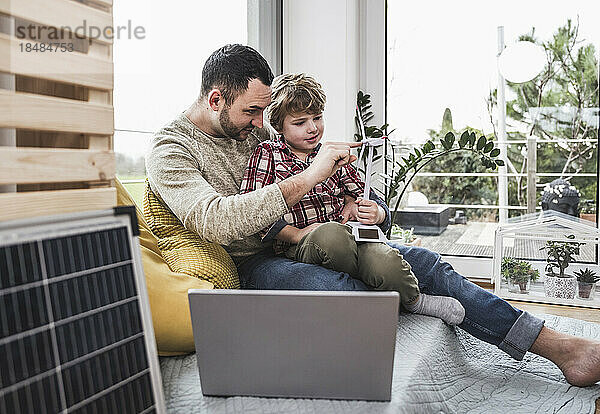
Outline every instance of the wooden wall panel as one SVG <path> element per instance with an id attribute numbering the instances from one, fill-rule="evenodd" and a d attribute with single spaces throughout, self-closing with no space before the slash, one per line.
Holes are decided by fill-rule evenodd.
<path id="1" fill-rule="evenodd" d="M 114 131 L 113 118 L 113 111 L 112 106 L 45 96 L 27 93 L 11 92 L 0 90 L 0 128 L 15 128 L 53 131 L 76 132 L 89 134 L 112 135 Z"/>
<path id="2" fill-rule="evenodd" d="M 6 14 L 0 35 L 0 72 L 12 78 L 11 88 L 5 90 L 0 83 L 0 128 L 15 133 L 17 146 L 0 146 L 0 221 L 27 217 L 110 208 L 116 204 L 115 177 L 115 155 L 113 151 L 114 118 L 112 102 L 113 81 L 112 42 L 108 39 L 73 39 L 73 52 L 21 52 L 20 43 L 53 41 L 48 39 L 19 38 L 18 28 L 33 24 L 58 28 L 65 26 L 75 28 L 83 25 L 102 27 L 112 26 L 112 0 L 0 0 L 0 13 Z"/>
<path id="3" fill-rule="evenodd" d="M 52 191 L 42 191 L 0 194 L 0 208 L 2 220 L 9 220 L 37 216 L 62 214 L 72 212 L 106 209 L 113 207 L 116 203 L 116 188 L 98 188 L 96 189 L 70 190 Z"/>
<path id="4" fill-rule="evenodd" d="M 71 0 L 0 0 L 0 12 L 5 14 L 54 27 L 68 27 L 74 30 L 81 26 L 85 23 L 87 27 L 93 26 L 101 28 L 112 26 L 112 14 Z M 106 43 L 112 43 L 110 40 Z"/>
<path id="5" fill-rule="evenodd" d="M 102 59 L 95 56 L 77 52 L 25 53 L 20 51 L 20 44 L 24 41 L 0 33 L 0 56 L 9 56 L 9 59 L 0 59 L 0 71 L 64 82 L 73 83 L 78 85 L 107 90 L 113 90 L 113 63 L 107 59 Z"/>
<path id="6" fill-rule="evenodd" d="M 115 157 L 113 151 L 94 151 L 71 149 L 16 148 L 0 147 L 0 184 L 27 184 L 34 183 L 109 180 L 114 179 L 115 163 Z"/>

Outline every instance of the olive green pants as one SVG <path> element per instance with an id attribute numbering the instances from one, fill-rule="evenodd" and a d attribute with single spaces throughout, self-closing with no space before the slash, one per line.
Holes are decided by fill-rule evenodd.
<path id="1" fill-rule="evenodd" d="M 399 292 L 402 305 L 413 304 L 420 294 L 417 278 L 411 271 L 411 267 L 397 250 L 384 243 L 376 242 L 356 242 L 349 227 L 336 222 L 329 222 L 320 226 L 302 238 L 298 244 L 290 247 L 286 253 L 286 257 L 304 263 L 320 265 L 329 269 L 346 273 L 355 278 L 360 280 L 378 290 Z"/>

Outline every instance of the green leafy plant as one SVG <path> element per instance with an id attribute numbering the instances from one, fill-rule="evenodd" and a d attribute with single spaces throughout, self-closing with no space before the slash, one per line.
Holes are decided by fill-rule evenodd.
<path id="1" fill-rule="evenodd" d="M 387 144 L 390 148 L 389 154 L 384 157 L 392 166 L 391 174 L 381 174 L 384 180 L 385 190 L 383 194 L 385 201 L 389 205 L 395 197 L 396 202 L 392 212 L 392 223 L 394 223 L 400 203 L 410 183 L 422 169 L 435 159 L 455 152 L 464 151 L 472 152 L 478 156 L 482 165 L 489 169 L 495 170 L 499 166 L 504 166 L 504 161 L 498 158 L 500 154 L 500 149 L 496 147 L 494 142 L 482 135 L 478 137 L 475 132 L 464 131 L 458 139 L 453 132 L 449 131 L 440 141 L 440 149 L 433 140 L 428 140 L 419 148 L 415 148 L 407 155 L 397 160 L 393 146 L 388 139 Z M 355 119 L 358 126 L 359 121 L 357 117 L 361 115 L 365 130 L 366 137 L 379 137 L 387 135 L 387 123 L 380 127 L 367 126 L 367 122 L 372 119 L 373 115 L 370 111 L 370 95 L 359 91 L 357 97 L 357 115 Z M 355 138 L 358 142 L 363 138 L 361 134 L 356 134 Z M 391 228 L 386 236 L 390 237 Z M 374 153 L 374 160 L 377 158 Z"/>
<path id="2" fill-rule="evenodd" d="M 384 124 L 379 127 L 373 125 L 369 126 L 367 124 L 375 116 L 371 111 L 372 106 L 369 94 L 364 94 L 360 89 L 357 95 L 357 109 L 354 120 L 358 132 L 354 134 L 354 138 L 356 141 L 360 141 L 364 138 L 379 138 L 390 135 L 394 130 L 388 131 L 389 124 Z M 363 158 L 363 169 L 360 170 L 364 172 L 366 165 L 368 152 L 372 150 L 373 152 L 373 163 L 381 159 L 382 155 L 378 153 L 378 147 L 368 147 L 364 148 L 360 147 L 358 150 L 358 156 Z M 361 135 L 360 118 L 365 128 L 365 137 Z"/>
<path id="3" fill-rule="evenodd" d="M 503 278 L 508 281 L 520 285 L 525 284 L 530 281 L 536 281 L 539 277 L 539 270 L 533 269 L 531 263 L 508 257 L 504 257 L 501 266 L 501 273 Z"/>
<path id="4" fill-rule="evenodd" d="M 575 271 L 574 274 L 579 282 L 582 283 L 589 283 L 594 284 L 600 281 L 600 277 L 598 276 L 597 276 L 596 272 L 588 268 L 579 271 Z"/>
<path id="5" fill-rule="evenodd" d="M 545 246 L 539 249 L 547 251 L 547 264 L 545 269 L 547 276 L 566 278 L 572 277 L 570 275 L 566 275 L 565 271 L 574 260 L 574 256 L 580 255 L 580 246 L 585 244 L 578 242 L 569 242 L 547 241 Z M 567 235 L 566 238 L 570 239 L 574 239 L 575 235 Z M 554 271 L 558 269 L 558 274 Z"/>
<path id="6" fill-rule="evenodd" d="M 484 174 L 471 174 L 467 176 L 454 175 L 434 177 L 418 176 L 411 182 L 412 190 L 421 192 L 426 195 L 431 204 L 446 204 L 467 205 L 471 204 L 492 205 L 497 204 L 497 178 Z M 487 168 L 480 163 L 477 154 L 469 151 L 462 151 L 448 154 L 433 161 L 421 171 L 431 173 L 462 172 L 467 173 L 487 173 Z M 484 135 L 492 139 L 494 135 L 468 126 L 461 129 L 454 129 L 451 108 L 445 108 L 440 129 L 428 129 L 428 135 L 433 142 L 439 142 L 450 130 L 459 136 L 465 131 L 475 132 L 477 136 Z M 497 211 L 493 209 L 466 209 L 465 214 L 469 220 L 482 221 L 497 221 Z"/>
<path id="7" fill-rule="evenodd" d="M 580 204 L 581 208 L 580 209 L 580 213 L 587 214 L 595 214 L 596 212 L 596 205 L 595 200 L 591 200 L 587 199 L 586 200 L 582 200 Z"/>
<path id="8" fill-rule="evenodd" d="M 396 237 L 400 240 L 401 243 L 409 243 L 413 242 L 416 238 L 417 237 L 413 234 L 414 228 L 408 229 L 406 230 L 397 225 L 393 225 L 392 228 L 392 235 Z"/>

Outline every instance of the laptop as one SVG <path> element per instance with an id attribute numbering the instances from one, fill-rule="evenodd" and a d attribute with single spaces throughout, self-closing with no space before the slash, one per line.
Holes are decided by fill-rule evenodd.
<path id="1" fill-rule="evenodd" d="M 209 396 L 250 396 L 316 398 L 390 401 L 391 388 L 399 302 L 398 292 L 346 292 L 259 290 L 192 290 L 188 291 L 197 359 L 203 395 Z"/>

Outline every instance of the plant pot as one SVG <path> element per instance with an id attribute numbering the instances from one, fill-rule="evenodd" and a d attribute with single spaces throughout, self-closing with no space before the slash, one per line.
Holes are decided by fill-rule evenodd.
<path id="1" fill-rule="evenodd" d="M 594 297 L 594 293 L 596 284 L 592 283 L 578 282 L 578 298 L 586 300 L 592 300 Z"/>
<path id="2" fill-rule="evenodd" d="M 509 285 L 509 291 L 513 293 L 526 294 L 530 293 L 529 292 L 530 286 L 530 281 L 524 282 L 516 282 L 510 281 Z"/>
<path id="3" fill-rule="evenodd" d="M 596 214 L 594 213 L 581 213 L 580 216 L 581 219 L 587 220 L 595 223 L 596 221 Z"/>
<path id="4" fill-rule="evenodd" d="M 562 278 L 553 276 L 546 275 L 544 283 L 544 288 L 546 297 L 562 298 L 567 299 L 574 299 L 578 283 L 576 278 L 572 276 Z"/>

